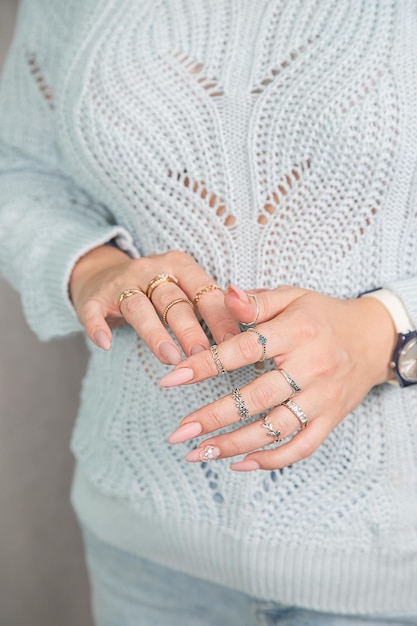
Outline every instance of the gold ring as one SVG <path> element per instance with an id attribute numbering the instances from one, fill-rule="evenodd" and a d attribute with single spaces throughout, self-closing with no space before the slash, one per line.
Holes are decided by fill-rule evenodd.
<path id="1" fill-rule="evenodd" d="M 177 304 L 182 302 L 187 303 L 193 310 L 194 308 L 194 304 L 188 298 L 182 297 L 184 298 L 178 298 L 168 303 L 163 312 L 163 313 L 162 317 L 164 322 L 168 327 L 167 318 L 167 314 L 172 307 Z"/>
<path id="2" fill-rule="evenodd" d="M 121 314 L 122 314 L 121 307 L 122 302 L 127 298 L 133 295 L 139 294 L 145 296 L 144 292 L 139 289 L 135 288 L 134 288 L 123 290 L 118 299 L 118 307 Z"/>
<path id="3" fill-rule="evenodd" d="M 150 299 L 155 289 L 162 284 L 166 282 L 171 282 L 178 285 L 178 279 L 174 276 L 169 274 L 163 273 L 165 274 L 159 274 L 150 280 L 147 286 L 145 291 L 145 295 Z"/>
<path id="4" fill-rule="evenodd" d="M 196 294 L 194 298 L 194 304 L 197 305 L 199 301 L 204 294 L 214 290 L 221 290 L 221 289 L 218 285 L 214 284 L 211 284 L 199 290 Z"/>

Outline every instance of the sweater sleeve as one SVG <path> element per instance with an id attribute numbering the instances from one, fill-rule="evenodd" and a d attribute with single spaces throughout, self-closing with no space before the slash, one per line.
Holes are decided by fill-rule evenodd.
<path id="1" fill-rule="evenodd" d="M 120 247 L 133 256 L 137 256 L 131 237 L 125 229 L 116 224 L 108 208 L 92 200 L 66 173 L 61 161 L 56 139 L 56 119 L 54 105 L 54 86 L 58 81 L 60 58 L 67 37 L 65 16 L 59 15 L 59 3 L 40 0 L 22 0 L 14 39 L 5 64 L 0 85 L 0 271 L 20 294 L 25 316 L 30 326 L 41 340 L 73 333 L 81 329 L 68 295 L 68 283 L 73 266 L 80 257 L 94 247 L 115 239 Z"/>
<path id="2" fill-rule="evenodd" d="M 396 294 L 401 300 L 415 328 L 417 328 L 417 277 L 411 277 L 389 282 L 384 286 Z"/>

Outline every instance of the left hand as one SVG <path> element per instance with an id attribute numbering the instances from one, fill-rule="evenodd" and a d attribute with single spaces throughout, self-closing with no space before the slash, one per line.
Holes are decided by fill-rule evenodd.
<path id="1" fill-rule="evenodd" d="M 308 427 L 298 432 L 300 423 L 297 417 L 282 403 L 291 396 L 292 390 L 285 378 L 278 370 L 267 372 L 239 390 L 250 416 L 269 411 L 266 420 L 280 434 L 280 441 L 297 432 L 289 441 L 273 449 L 258 450 L 274 441 L 261 421 L 255 421 L 231 432 L 210 437 L 187 455 L 186 460 L 197 463 L 208 458 L 222 458 L 249 453 L 243 461 L 232 464 L 230 468 L 240 471 L 260 469 L 271 470 L 290 465 L 311 455 L 342 420 L 358 405 L 373 386 L 390 379 L 389 361 L 395 345 L 396 333 L 391 317 L 383 305 L 373 298 L 342 300 L 304 289 L 286 286 L 272 290 L 256 292 L 260 311 L 255 329 L 267 339 L 266 359 L 274 359 L 276 367 L 285 369 L 302 389 L 293 399 L 308 419 Z M 239 421 L 241 416 L 231 394 L 191 413 L 181 421 L 180 426 L 169 438 L 170 443 L 180 443 L 201 435 L 208 434 Z M 243 332 L 218 345 L 218 353 L 225 370 L 230 371 L 256 362 L 261 358 L 263 348 L 255 332 Z M 169 374 L 160 381 L 163 387 L 193 383 L 218 375 L 211 351 L 207 350 L 184 360 Z M 226 306 L 237 320 L 248 323 L 254 318 L 255 305 L 241 289 L 231 287 L 225 298 Z"/>

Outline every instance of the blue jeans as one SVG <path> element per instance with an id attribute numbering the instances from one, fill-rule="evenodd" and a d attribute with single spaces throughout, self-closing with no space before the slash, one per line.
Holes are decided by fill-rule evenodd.
<path id="1" fill-rule="evenodd" d="M 93 610 L 96 626 L 312 626 L 397 626 L 417 624 L 417 618 L 381 617 L 370 618 L 327 614 L 258 600 L 240 592 L 162 567 L 105 543 L 84 527 L 83 534 L 87 564 L 91 581 Z"/>

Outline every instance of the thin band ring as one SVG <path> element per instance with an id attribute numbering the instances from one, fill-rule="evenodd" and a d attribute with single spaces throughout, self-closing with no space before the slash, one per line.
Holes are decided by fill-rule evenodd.
<path id="1" fill-rule="evenodd" d="M 247 292 L 247 296 L 253 299 L 256 309 L 255 315 L 254 319 L 250 322 L 246 323 L 241 322 L 242 325 L 246 327 L 246 326 L 250 326 L 254 325 L 257 321 L 259 317 L 260 312 L 258 300 L 256 294 L 248 293 Z"/>
<path id="2" fill-rule="evenodd" d="M 211 291 L 216 290 L 221 290 L 221 288 L 216 284 L 211 284 L 199 290 L 196 294 L 193 301 L 195 305 L 198 305 L 199 300 L 201 299 L 203 295 Z"/>
<path id="3" fill-rule="evenodd" d="M 182 302 L 187 303 L 194 311 L 194 305 L 188 298 L 184 297 L 182 298 L 178 298 L 174 300 L 167 304 L 163 312 L 162 316 L 164 323 L 168 326 L 167 318 L 167 314 L 171 308 L 177 304 Z"/>
<path id="4" fill-rule="evenodd" d="M 291 396 L 286 399 L 290 399 L 294 396 L 301 392 L 303 390 L 299 386 L 289 374 L 284 369 L 278 368 L 277 370 L 285 379 L 288 384 L 291 388 L 292 392 Z"/>
<path id="5" fill-rule="evenodd" d="M 239 412 L 240 418 L 241 421 L 246 420 L 250 418 L 250 414 L 246 406 L 243 398 L 241 395 L 239 387 L 232 390 L 232 395 Z"/>
<path id="6" fill-rule="evenodd" d="M 261 426 L 266 429 L 268 435 L 274 438 L 276 442 L 276 443 L 280 442 L 281 432 L 280 430 L 275 430 L 272 423 L 268 423 L 267 424 L 266 419 L 269 415 L 265 415 L 262 419 L 262 421 Z"/>
<path id="7" fill-rule="evenodd" d="M 302 429 L 306 427 L 308 424 L 308 420 L 304 412 L 299 405 L 294 402 L 290 399 L 286 400 L 287 401 L 282 402 L 282 405 L 287 407 L 294 415 L 299 420 Z"/>
<path id="8" fill-rule="evenodd" d="M 219 374 L 223 374 L 227 373 L 226 369 L 224 367 L 218 352 L 218 346 L 214 343 L 210 348 L 211 353 Z"/>
<path id="9" fill-rule="evenodd" d="M 130 297 L 133 295 L 141 295 L 145 296 L 145 293 L 139 289 L 135 288 L 129 288 L 131 289 L 126 289 L 120 293 L 118 300 L 118 307 L 121 314 L 123 315 L 121 310 L 121 306 L 123 302 L 126 298 Z"/>
<path id="10" fill-rule="evenodd" d="M 145 295 L 150 299 L 155 289 L 159 286 L 166 282 L 171 282 L 178 285 L 178 279 L 174 275 L 163 273 L 165 274 L 159 274 L 150 280 L 147 286 L 145 291 Z"/>
<path id="11" fill-rule="evenodd" d="M 245 332 L 249 332 L 250 331 L 256 333 L 258 336 L 258 340 L 261 345 L 262 349 L 262 353 L 261 357 L 259 360 L 260 363 L 266 359 L 266 350 L 267 338 L 263 335 L 256 329 L 252 327 L 249 328 L 247 328 Z"/>

